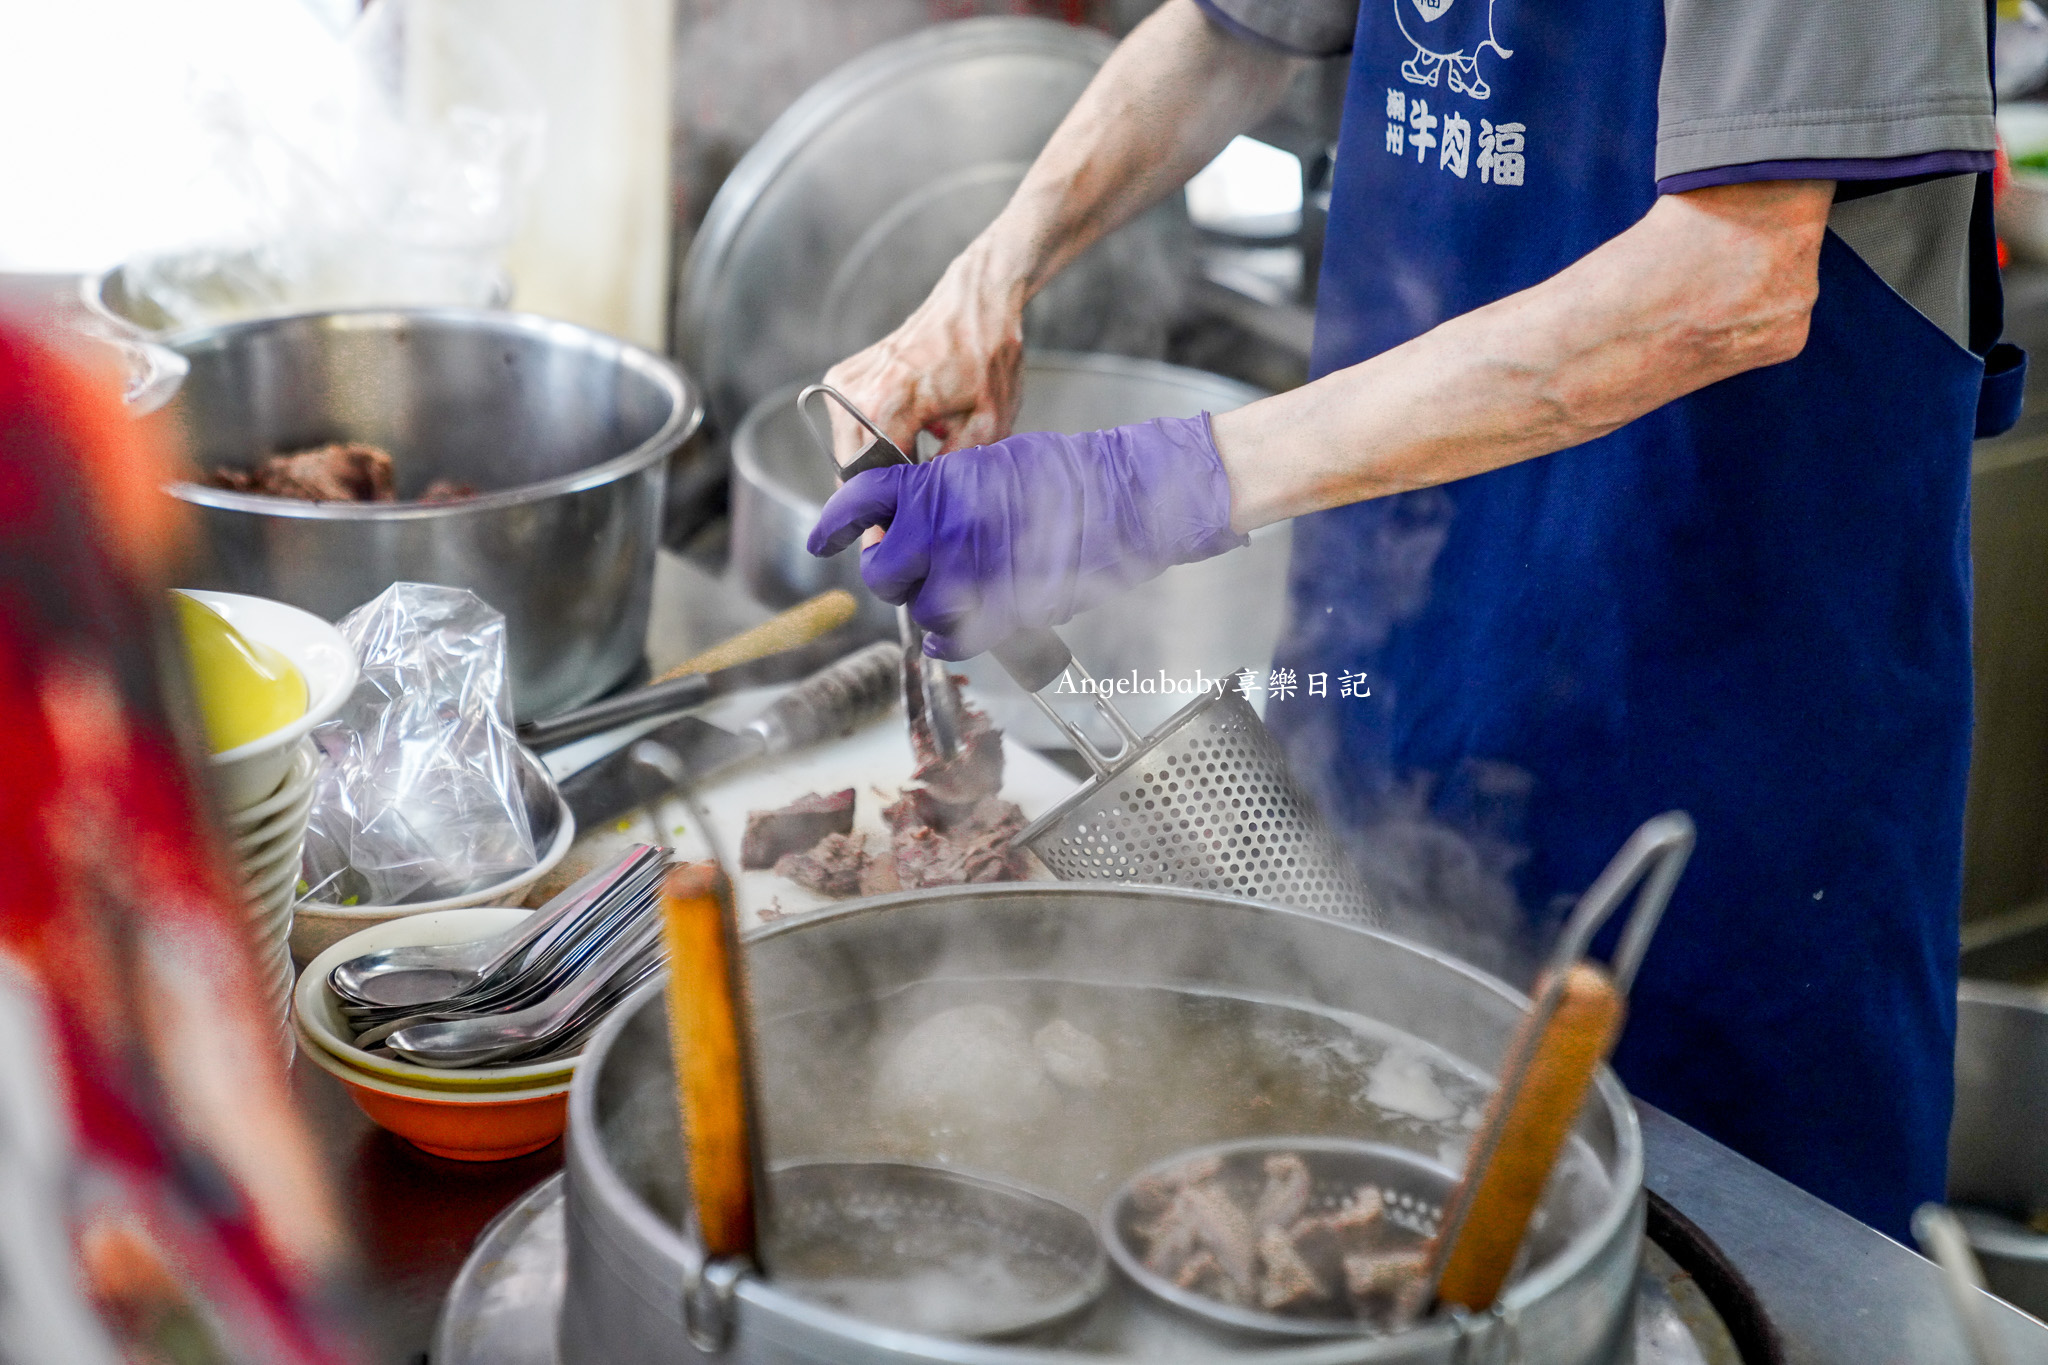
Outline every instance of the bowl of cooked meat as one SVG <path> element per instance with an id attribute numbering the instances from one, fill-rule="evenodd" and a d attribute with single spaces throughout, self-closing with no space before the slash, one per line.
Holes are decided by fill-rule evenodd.
<path id="1" fill-rule="evenodd" d="M 669 361 L 623 341 L 564 322 L 485 309 L 423 308 L 325 312 L 250 320 L 176 333 L 164 339 L 192 368 L 168 412 L 182 425 L 191 474 L 169 490 L 196 510 L 205 558 L 195 584 L 282 600 L 333 621 L 398 580 L 469 588 L 506 616 L 514 709 L 521 718 L 546 714 L 600 696 L 640 666 L 668 465 L 702 418 L 698 390 Z"/>

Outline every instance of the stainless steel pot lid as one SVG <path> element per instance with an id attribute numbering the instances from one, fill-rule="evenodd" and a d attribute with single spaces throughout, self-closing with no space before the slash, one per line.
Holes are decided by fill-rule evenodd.
<path id="1" fill-rule="evenodd" d="M 863 53 L 805 92 L 740 161 L 714 198 L 685 265 L 674 331 L 694 373 L 703 375 L 718 422 L 730 431 L 759 399 L 781 384 L 811 376 L 891 330 L 920 302 L 954 256 L 992 219 L 1114 44 L 1100 32 L 1027 17 L 990 17 L 940 25 Z M 1093 248 L 1049 286 L 1027 313 L 1027 341 L 1042 346 L 1155 354 L 1178 307 L 1188 229 L 1184 205 L 1176 197 Z"/>

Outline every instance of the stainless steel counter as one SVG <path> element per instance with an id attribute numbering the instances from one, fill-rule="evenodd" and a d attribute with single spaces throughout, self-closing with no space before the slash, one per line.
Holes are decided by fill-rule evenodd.
<path id="1" fill-rule="evenodd" d="M 1748 1281 L 1780 1335 L 1787 1365 L 1970 1365 L 1970 1358 L 1945 1300 L 1937 1269 L 1920 1256 L 1654 1108 L 1638 1103 L 1645 1130 L 1647 1185 L 1678 1208 L 1714 1241 Z M 1997 1321 L 2014 1362 L 2048 1362 L 2048 1327 L 1996 1300 Z"/>
<path id="2" fill-rule="evenodd" d="M 1645 1128 L 1648 1184 L 1714 1240 L 1758 1295 L 1780 1336 L 1787 1365 L 1970 1365 L 1948 1311 L 1937 1272 L 1929 1262 L 1653 1108 L 1640 1106 Z M 560 1167 L 560 1144 L 512 1162 L 470 1165 L 433 1158 L 370 1126 L 326 1073 L 300 1065 L 297 1082 L 354 1220 L 365 1260 L 353 1297 L 372 1365 L 420 1365 L 426 1359 L 436 1314 L 474 1239 L 498 1212 Z M 2048 1364 L 2048 1326 L 1998 1304 L 1998 1320 L 2016 1365 Z"/>
<path id="3" fill-rule="evenodd" d="M 1936 1269 L 1918 1256 L 1659 1111 L 1643 1106 L 1649 1185 L 1714 1240 L 1756 1292 L 1781 1335 L 1787 1365 L 1967 1365 L 1966 1351 L 1949 1317 Z M 560 1144 L 511 1162 L 472 1165 L 434 1158 L 371 1126 L 327 1074 L 302 1064 L 295 1079 L 353 1218 L 365 1258 L 355 1297 L 371 1365 L 422 1365 L 440 1305 L 476 1236 L 496 1214 L 561 1167 Z M 762 617 L 766 612 L 689 562 L 664 553 L 658 571 L 648 656 L 657 670 Z M 2048 1362 L 2048 1327 L 2003 1306 L 1999 1317 L 2017 1363 Z"/>

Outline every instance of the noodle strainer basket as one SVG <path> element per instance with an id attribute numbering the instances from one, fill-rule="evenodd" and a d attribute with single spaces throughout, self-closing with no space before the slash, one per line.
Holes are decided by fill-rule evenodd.
<path id="1" fill-rule="evenodd" d="M 1080 790 L 1025 828 L 1017 838 L 1063 880 L 1112 880 L 1216 891 L 1352 919 L 1377 921 L 1378 913 L 1290 773 L 1280 747 L 1232 679 L 1188 704 L 1148 736 L 1138 736 L 1099 692 L 1089 694 L 1126 741 L 1120 753 L 1108 758 L 1034 691 L 1034 699 L 1060 725 L 1095 775 Z"/>
<path id="2" fill-rule="evenodd" d="M 795 1295 L 879 1325 L 934 1335 L 980 1339 L 1016 1337 L 1064 1320 L 1090 1306 L 1108 1286 L 1108 1265 L 1088 1216 L 1050 1196 L 949 1168 L 911 1162 L 828 1160 L 780 1164 L 770 1174 L 772 1218 L 763 1250 L 773 1281 Z"/>
<path id="3" fill-rule="evenodd" d="M 1253 1209 L 1265 1180 L 1264 1161 L 1274 1155 L 1299 1156 L 1311 1178 L 1308 1214 L 1330 1213 L 1368 1187 L 1380 1195 L 1392 1250 L 1420 1250 L 1436 1232 L 1444 1204 L 1457 1180 L 1453 1171 L 1414 1152 L 1381 1143 L 1334 1138 L 1270 1137 L 1224 1143 L 1180 1153 L 1147 1168 L 1123 1184 L 1105 1205 L 1099 1220 L 1100 1236 L 1118 1270 L 1144 1291 L 1184 1312 L 1236 1330 L 1278 1336 L 1321 1338 L 1361 1335 L 1385 1328 L 1377 1319 L 1330 1311 L 1279 1312 L 1227 1303 L 1178 1284 L 1147 1265 L 1149 1215 L 1140 1194 L 1146 1184 L 1184 1172 L 1214 1169 L 1212 1178 L 1241 1209 Z"/>

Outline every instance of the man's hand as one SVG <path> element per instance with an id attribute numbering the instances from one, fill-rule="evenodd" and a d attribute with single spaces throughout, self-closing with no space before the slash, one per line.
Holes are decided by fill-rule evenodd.
<path id="1" fill-rule="evenodd" d="M 1274 108 L 1303 62 L 1220 32 L 1191 0 L 1167 0 L 1117 47 L 1061 123 L 1000 215 L 950 267 L 924 303 L 890 336 L 833 367 L 826 377 L 907 451 L 919 431 L 931 431 L 948 451 L 992 442 L 1008 435 L 1019 406 L 1023 307 L 1056 273 L 1095 242 L 1182 185 L 1230 141 Z M 835 454 L 845 464 L 865 444 L 856 424 L 834 409 Z"/>
<path id="2" fill-rule="evenodd" d="M 888 537 L 862 551 L 861 575 L 880 599 L 907 606 L 924 631 L 927 654 L 961 660 L 1001 643 L 1021 629 L 1054 626 L 1174 565 L 1206 557 L 1244 543 L 1231 529 L 1230 491 L 1204 416 L 1164 419 L 1074 436 L 1032 432 L 921 465 L 893 465 L 860 473 L 834 494 L 808 541 L 811 554 L 834 555 L 874 528 L 888 527 Z"/>
<path id="3" fill-rule="evenodd" d="M 841 391 L 901 448 L 914 453 L 917 433 L 927 430 L 939 438 L 942 452 L 991 443 L 1009 434 L 1020 400 L 1023 293 L 1019 280 L 997 278 L 988 243 L 978 241 L 952 263 L 932 293 L 891 335 L 833 366 L 824 381 Z M 869 438 L 837 405 L 832 405 L 835 457 L 843 464 L 855 457 Z"/>

